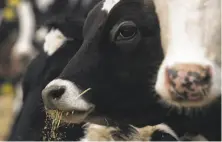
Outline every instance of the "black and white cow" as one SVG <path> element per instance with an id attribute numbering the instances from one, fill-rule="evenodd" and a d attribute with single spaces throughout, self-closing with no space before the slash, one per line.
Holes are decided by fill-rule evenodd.
<path id="1" fill-rule="evenodd" d="M 63 111 L 74 111 L 73 116 L 64 117 L 67 121 L 75 123 L 86 121 L 95 115 L 115 118 L 115 116 L 124 122 L 131 122 L 132 124 L 143 125 L 147 123 L 154 124 L 159 122 L 158 118 L 162 120 L 162 109 L 153 96 L 153 90 L 152 88 L 156 72 L 163 58 L 163 54 L 161 46 L 159 25 L 152 1 L 145 5 L 142 0 L 127 0 L 123 1 L 115 0 L 111 1 L 107 0 L 99 3 L 89 14 L 85 22 L 83 31 L 84 41 L 81 47 L 63 71 L 58 78 L 49 83 L 43 91 L 42 95 L 45 104 L 48 109 L 57 109 Z M 90 87 L 91 89 L 83 95 L 79 96 L 82 92 Z M 161 115 L 159 117 L 153 116 L 153 110 Z M 89 113 L 91 117 L 87 117 Z"/>
<path id="2" fill-rule="evenodd" d="M 120 123 L 126 123 L 138 126 L 153 125 L 164 122 L 173 126 L 172 128 L 177 132 L 179 136 L 183 136 L 187 132 L 197 134 L 203 134 L 208 140 L 220 140 L 220 119 L 218 111 L 220 111 L 217 104 L 212 106 L 206 114 L 190 117 L 183 113 L 180 114 L 176 111 L 171 111 L 158 103 L 158 95 L 156 99 L 153 87 L 155 83 L 155 75 L 163 58 L 163 54 L 161 49 L 160 32 L 157 16 L 152 1 L 146 0 L 107 0 L 100 3 L 91 11 L 85 23 L 83 32 L 84 34 L 84 41 L 78 52 L 75 54 L 58 78 L 49 83 L 42 92 L 44 103 L 48 109 L 55 109 L 63 112 L 63 120 L 72 123 L 88 122 L 101 123 L 105 123 L 107 117 Z M 159 15 L 160 22 L 162 20 Z"/>
<path id="3" fill-rule="evenodd" d="M 49 133 L 51 126 L 49 125 L 47 130 L 42 131 L 46 124 L 47 123 L 52 123 L 46 119 L 45 123 L 46 116 L 43 105 L 41 95 L 41 91 L 47 83 L 56 78 L 71 58 L 79 48 L 83 40 L 82 35 L 82 28 L 85 17 L 87 13 L 98 1 L 90 1 L 87 6 L 83 5 L 85 1 L 80 1 L 82 2 L 78 7 L 71 10 L 70 13 L 65 14 L 58 17 L 53 17 L 43 26 L 49 31 L 46 35 L 43 50 L 31 63 L 28 67 L 23 80 L 23 99 L 24 105 L 19 115 L 15 121 L 10 135 L 8 139 L 11 140 L 43 140 L 43 136 L 45 140 L 54 140 L 50 138 L 50 133 Z M 62 138 L 57 140 L 76 140 L 84 134 L 80 125 L 71 126 L 63 126 L 59 128 L 58 132 L 63 133 Z M 72 12 L 78 12 L 73 14 Z"/>
<path id="4" fill-rule="evenodd" d="M 28 67 L 26 73 L 24 77 L 22 87 L 23 85 L 23 101 L 24 103 L 20 113 L 15 121 L 10 135 L 8 140 L 42 140 L 44 133 L 50 130 L 42 131 L 46 124 L 52 122 L 46 120 L 46 114 L 44 110 L 44 106 L 42 105 L 41 92 L 42 88 L 49 82 L 56 77 L 57 77 L 64 67 L 75 53 L 81 45 L 82 41 L 81 34 L 82 24 L 76 22 L 72 22 L 72 26 L 65 24 L 61 26 L 69 26 L 69 31 L 67 32 L 73 31 L 75 34 L 75 39 L 72 35 L 73 40 L 67 41 L 65 36 L 66 34 L 60 27 L 53 24 L 54 27 L 50 26 L 50 32 L 47 34 L 45 44 L 45 50 L 50 52 L 41 52 L 31 63 Z M 77 134 L 74 135 L 69 133 L 67 135 L 72 137 L 66 137 L 65 140 L 72 140 L 77 138 L 81 136 L 81 127 L 76 126 L 75 128 L 61 128 L 61 131 L 66 131 L 70 129 Z M 45 134 L 46 140 L 50 138 L 50 134 Z M 52 41 L 57 44 L 48 44 Z"/>

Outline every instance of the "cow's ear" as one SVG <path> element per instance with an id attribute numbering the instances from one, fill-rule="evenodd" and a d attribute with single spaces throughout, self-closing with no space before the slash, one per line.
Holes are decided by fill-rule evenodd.
<path id="1" fill-rule="evenodd" d="M 88 14 L 86 19 L 84 23 L 83 30 L 83 35 L 84 39 L 86 39 L 90 37 L 88 36 L 95 34 L 95 33 L 98 29 L 98 25 L 102 23 L 103 23 L 104 20 L 106 20 L 106 16 L 99 16 L 102 15 L 106 15 L 106 13 L 101 10 L 104 2 L 104 1 L 105 0 L 101 1 L 94 6 L 94 8 L 92 8 Z"/>
<path id="2" fill-rule="evenodd" d="M 58 29 L 51 29 L 47 34 L 45 37 L 45 40 L 43 48 L 45 53 L 49 56 L 52 56 L 56 51 L 62 47 L 63 47 L 64 43 L 66 43 L 67 40 L 70 40 Z"/>

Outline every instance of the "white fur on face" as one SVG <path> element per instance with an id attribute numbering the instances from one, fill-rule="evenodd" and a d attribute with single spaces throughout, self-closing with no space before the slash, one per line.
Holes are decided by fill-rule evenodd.
<path id="1" fill-rule="evenodd" d="M 44 49 L 45 52 L 50 56 L 60 48 L 67 40 L 67 39 L 62 33 L 62 32 L 57 29 L 51 29 L 49 33 L 45 36 Z"/>
<path id="2" fill-rule="evenodd" d="M 37 3 L 38 9 L 42 12 L 46 12 L 49 6 L 53 4 L 55 1 L 56 0 L 36 0 L 36 5 Z"/>
<path id="3" fill-rule="evenodd" d="M 15 57 L 19 57 L 21 55 L 27 55 L 32 57 L 33 56 L 36 54 L 34 48 L 33 50 L 32 41 L 35 29 L 35 16 L 32 9 L 31 3 L 28 1 L 22 1 L 17 8 L 18 15 L 19 19 L 19 32 L 18 39 L 15 44 L 13 48 L 13 54 Z"/>
<path id="4" fill-rule="evenodd" d="M 108 14 L 110 11 L 120 0 L 105 0 L 103 5 L 102 10 L 107 12 Z"/>
<path id="5" fill-rule="evenodd" d="M 75 110 L 88 111 L 90 109 L 91 105 L 84 100 L 80 95 L 81 91 L 76 85 L 71 82 L 67 80 L 57 79 L 56 79 L 52 81 L 44 88 L 50 88 L 51 86 L 60 87 L 64 87 L 66 88 L 64 93 L 59 101 L 61 100 L 61 102 L 58 102 L 58 103 L 57 107 L 62 110 Z"/>
<path id="6" fill-rule="evenodd" d="M 157 92 L 167 103 L 172 104 L 178 106 L 203 106 L 208 104 L 220 96 L 221 92 L 221 80 L 220 76 L 221 70 L 221 65 L 217 64 L 218 60 L 222 57 L 217 53 L 221 52 L 221 36 L 220 32 L 221 28 L 220 13 L 220 0 L 186 0 L 188 1 L 180 0 L 171 0 L 165 1 L 158 0 L 154 1 L 157 8 L 157 15 L 158 13 L 161 29 L 161 35 L 163 47 L 165 54 L 165 58 L 160 67 L 158 72 L 157 81 L 155 87 Z M 208 98 L 201 102 L 189 103 L 183 104 L 172 101 L 169 93 L 165 84 L 165 73 L 166 67 L 171 67 L 176 64 L 198 64 L 202 66 L 210 66 L 212 69 L 212 86 Z"/>

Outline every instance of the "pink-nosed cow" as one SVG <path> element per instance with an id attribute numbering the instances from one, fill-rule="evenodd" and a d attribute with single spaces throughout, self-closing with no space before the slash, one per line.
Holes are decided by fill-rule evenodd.
<path id="1" fill-rule="evenodd" d="M 155 88 L 157 92 L 165 103 L 178 107 L 193 108 L 202 107 L 212 103 L 215 100 L 221 96 L 221 19 L 221 0 L 171 0 L 154 0 L 160 23 L 163 49 L 164 49 L 165 57 L 158 72 Z"/>

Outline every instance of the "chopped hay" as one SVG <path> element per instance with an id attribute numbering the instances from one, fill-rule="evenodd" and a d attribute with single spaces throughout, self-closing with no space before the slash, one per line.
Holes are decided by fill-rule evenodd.
<path id="1" fill-rule="evenodd" d="M 62 111 L 54 110 L 48 110 L 46 111 L 46 115 L 45 126 L 43 132 L 43 141 L 61 141 L 65 136 L 65 134 L 59 133 L 57 132 L 59 131 L 57 131 L 61 123 L 62 115 L 65 113 L 66 116 L 68 116 L 69 112 L 66 112 L 66 113 Z M 74 99 L 77 99 L 83 95 L 84 94 L 91 90 L 91 88 L 89 88 L 84 91 L 78 96 Z M 74 112 L 75 111 L 70 112 L 73 114 Z"/>
<path id="2" fill-rule="evenodd" d="M 51 110 L 46 112 L 46 120 L 45 122 L 46 126 L 44 127 L 43 134 L 43 141 L 47 141 L 47 137 L 49 141 L 57 141 L 61 140 L 61 139 L 63 135 L 63 134 L 57 132 L 57 130 L 59 127 L 60 126 L 63 112 L 62 112 L 55 110 Z"/>

